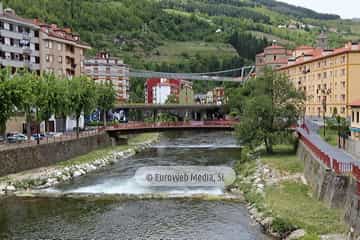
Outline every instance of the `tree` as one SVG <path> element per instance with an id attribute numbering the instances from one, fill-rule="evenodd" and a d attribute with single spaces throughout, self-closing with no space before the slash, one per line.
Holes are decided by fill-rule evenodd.
<path id="1" fill-rule="evenodd" d="M 6 68 L 0 70 L 0 133 L 1 135 L 5 135 L 6 131 L 6 123 L 9 118 L 13 115 L 16 110 L 16 107 L 20 105 L 21 101 L 21 91 L 19 91 L 19 87 L 11 78 L 11 74 L 10 69 Z"/>
<path id="2" fill-rule="evenodd" d="M 236 129 L 236 134 L 239 140 L 242 144 L 254 148 L 262 143 L 265 145 L 267 153 L 273 153 L 273 145 L 289 137 L 291 133 L 289 129 L 292 125 L 296 123 L 300 115 L 304 99 L 304 94 L 296 90 L 295 88 L 286 76 L 276 73 L 269 69 L 265 69 L 264 75 L 252 80 L 245 85 L 241 91 L 245 94 L 237 97 L 243 102 L 237 110 L 240 114 L 240 123 Z M 232 99 L 231 102 L 236 101 L 236 99 Z"/>
<path id="3" fill-rule="evenodd" d="M 116 92 L 113 87 L 111 83 L 107 83 L 103 84 L 98 84 L 96 85 L 97 99 L 97 107 L 101 110 L 103 111 L 104 125 L 104 127 L 106 127 L 106 123 L 107 113 L 109 110 L 113 108 L 116 98 Z"/>
<path id="4" fill-rule="evenodd" d="M 176 95 L 172 94 L 170 94 L 167 98 L 165 104 L 174 104 L 178 103 L 178 99 Z"/>
<path id="5" fill-rule="evenodd" d="M 39 103 L 38 98 L 38 94 L 42 91 L 40 81 L 40 76 L 36 75 L 36 73 L 31 72 L 23 70 L 25 71 L 18 72 L 13 76 L 12 81 L 18 86 L 21 100 L 19 101 L 18 108 L 25 113 L 26 121 L 26 132 L 29 140 L 31 136 L 31 123 L 34 118 L 34 112 L 38 110 L 39 108 L 37 104 Z"/>
<path id="6" fill-rule="evenodd" d="M 65 133 L 66 129 L 66 120 L 67 116 L 71 114 L 70 104 L 71 106 L 70 97 L 70 80 L 66 78 L 58 78 L 53 87 L 55 96 L 53 100 L 53 104 L 55 111 L 55 117 L 63 119 L 63 130 Z"/>
<path id="7" fill-rule="evenodd" d="M 88 78 L 84 76 L 74 77 L 69 81 L 69 109 L 71 113 L 75 115 L 76 121 L 76 133 L 79 138 L 79 120 L 82 114 L 86 115 L 91 113 L 95 109 L 96 105 L 96 89 L 94 81 L 93 81 Z"/>

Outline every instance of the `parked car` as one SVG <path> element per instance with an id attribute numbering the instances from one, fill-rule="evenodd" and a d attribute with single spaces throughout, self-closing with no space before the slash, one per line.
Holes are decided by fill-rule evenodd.
<path id="1" fill-rule="evenodd" d="M 5 142 L 5 138 L 2 136 L 0 136 L 0 143 L 1 143 Z"/>
<path id="2" fill-rule="evenodd" d="M 60 132 L 48 132 L 46 135 L 46 137 L 50 137 L 49 138 L 53 137 L 58 138 L 56 137 L 60 137 L 64 134 Z"/>
<path id="3" fill-rule="evenodd" d="M 17 133 L 13 134 L 8 134 L 7 141 L 10 143 L 14 143 L 26 141 L 28 140 L 28 137 L 25 135 L 20 133 Z"/>
<path id="4" fill-rule="evenodd" d="M 31 136 L 31 140 L 41 140 L 45 138 L 46 137 L 45 134 L 34 134 Z"/>

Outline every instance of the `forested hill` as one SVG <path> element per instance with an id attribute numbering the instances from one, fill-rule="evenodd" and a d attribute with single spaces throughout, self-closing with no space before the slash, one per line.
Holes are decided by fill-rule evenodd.
<path id="1" fill-rule="evenodd" d="M 87 54 L 92 55 L 98 50 L 109 50 L 113 55 L 121 57 L 133 67 L 153 70 L 187 72 L 201 72 L 214 71 L 236 67 L 253 62 L 256 54 L 272 41 L 276 40 L 286 46 L 293 47 L 299 44 L 314 44 L 314 40 L 320 31 L 328 32 L 331 46 L 338 46 L 348 40 L 360 38 L 360 23 L 340 19 L 335 15 L 318 13 L 308 9 L 293 6 L 272 0 L 2 0 L 4 7 L 14 8 L 18 15 L 30 18 L 38 18 L 46 22 L 68 27 L 81 34 L 82 39 L 92 45 L 94 49 Z"/>
<path id="2" fill-rule="evenodd" d="M 298 44 L 313 44 L 316 35 L 323 29 L 337 28 L 344 34 L 329 34 L 332 45 L 340 44 L 348 38 L 354 38 L 358 36 L 359 30 L 355 24 L 340 20 L 338 15 L 320 13 L 307 9 L 272 0 L 123 0 L 3 0 L 5 7 L 11 7 L 20 15 L 31 18 L 39 18 L 44 21 L 72 28 L 80 33 L 82 38 L 93 46 L 94 50 L 88 54 L 94 54 L 97 49 L 108 49 L 115 55 L 123 57 L 129 62 L 140 67 L 145 65 L 149 68 L 179 68 L 186 71 L 195 69 L 189 69 L 189 62 L 198 62 L 203 63 L 209 55 L 217 55 L 220 63 L 212 63 L 213 67 L 227 61 L 225 65 L 239 64 L 240 59 L 253 61 L 254 56 L 264 46 L 274 39 L 290 46 Z M 298 29 L 280 29 L 279 25 L 300 27 Z M 203 68 L 203 66 L 196 66 L 195 68 Z"/>

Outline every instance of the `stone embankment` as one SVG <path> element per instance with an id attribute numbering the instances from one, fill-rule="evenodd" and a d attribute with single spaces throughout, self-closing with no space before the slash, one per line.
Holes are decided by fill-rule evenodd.
<path id="1" fill-rule="evenodd" d="M 70 160 L 59 164 L 47 167 L 35 169 L 6 176 L 0 179 L 0 195 L 12 194 L 16 191 L 22 191 L 32 189 L 43 189 L 55 186 L 60 183 L 63 183 L 97 170 L 125 159 L 136 154 L 136 153 L 144 150 L 159 140 L 159 134 L 154 134 L 144 141 L 131 145 L 115 147 L 114 150 L 110 150 L 100 157 L 86 161 L 79 162 Z"/>

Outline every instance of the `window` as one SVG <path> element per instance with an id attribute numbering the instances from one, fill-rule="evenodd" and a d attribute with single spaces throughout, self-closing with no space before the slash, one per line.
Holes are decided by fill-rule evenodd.
<path id="1" fill-rule="evenodd" d="M 46 61 L 51 63 L 52 61 L 53 63 L 53 56 L 51 55 L 46 55 Z"/>
<path id="2" fill-rule="evenodd" d="M 50 48 L 51 50 L 52 46 L 52 41 L 47 40 L 45 43 L 46 48 Z"/>
<path id="3" fill-rule="evenodd" d="M 342 69 L 341 72 L 341 76 L 345 76 L 345 69 Z"/>
<path id="4" fill-rule="evenodd" d="M 62 63 L 62 56 L 59 56 L 58 58 L 58 62 L 61 63 Z"/>
<path id="5" fill-rule="evenodd" d="M 60 43 L 57 44 L 57 48 L 60 52 L 62 49 L 62 44 Z"/>
<path id="6" fill-rule="evenodd" d="M 353 110 L 352 112 L 352 122 L 356 121 L 355 120 L 355 114 Z"/>
<path id="7" fill-rule="evenodd" d="M 345 107 L 342 107 L 341 109 L 341 113 L 345 113 Z"/>

